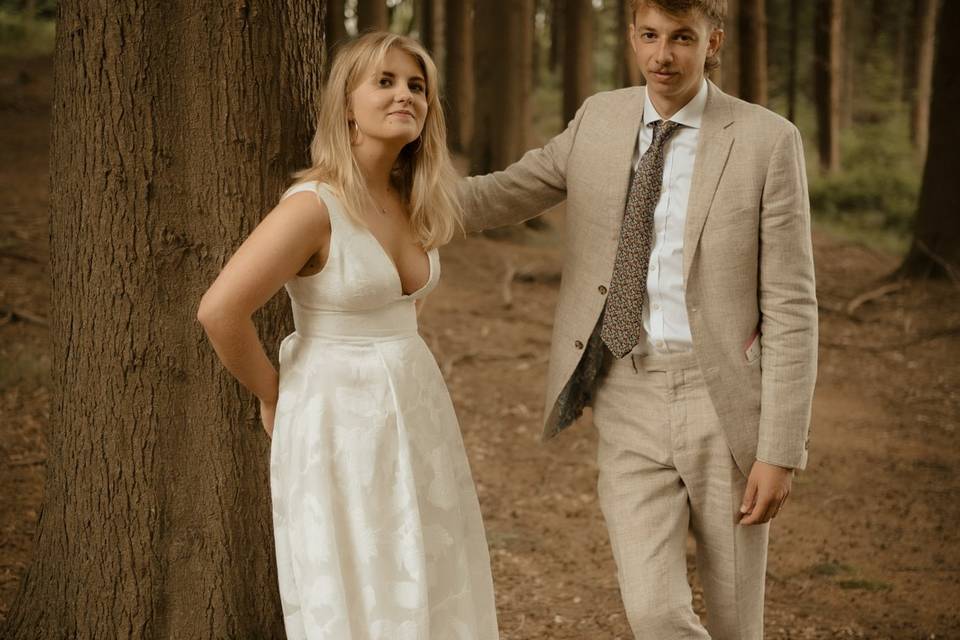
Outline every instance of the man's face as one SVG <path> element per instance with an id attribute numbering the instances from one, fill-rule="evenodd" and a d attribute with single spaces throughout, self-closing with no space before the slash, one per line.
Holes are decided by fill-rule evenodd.
<path id="1" fill-rule="evenodd" d="M 723 37 L 723 31 L 713 27 L 706 17 L 694 10 L 683 16 L 672 16 L 654 7 L 641 5 L 630 28 L 630 40 L 640 69 L 646 79 L 648 89 L 654 98 L 658 97 L 671 103 L 683 104 L 697 94 L 703 77 L 706 58 L 719 50 Z"/>

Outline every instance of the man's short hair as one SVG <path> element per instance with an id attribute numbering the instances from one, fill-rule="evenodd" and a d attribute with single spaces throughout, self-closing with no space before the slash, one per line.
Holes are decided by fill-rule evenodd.
<path id="1" fill-rule="evenodd" d="M 714 28 L 723 29 L 727 11 L 727 0 L 629 0 L 634 19 L 637 11 L 642 7 L 647 6 L 657 8 L 670 15 L 685 15 L 692 11 L 697 11 L 706 18 Z"/>

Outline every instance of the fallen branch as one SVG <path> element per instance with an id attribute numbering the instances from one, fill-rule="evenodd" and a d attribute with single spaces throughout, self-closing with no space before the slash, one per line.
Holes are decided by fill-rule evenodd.
<path id="1" fill-rule="evenodd" d="M 34 324 L 45 327 L 49 326 L 47 320 L 41 316 L 32 313 L 28 311 L 14 308 L 9 305 L 4 305 L 0 307 L 0 318 L 4 319 L 4 323 L 11 321 L 21 321 Z"/>
<path id="2" fill-rule="evenodd" d="M 512 290 L 511 288 L 512 282 L 516 273 L 516 266 L 510 261 L 505 259 L 505 264 L 506 268 L 504 276 L 501 283 L 501 287 L 503 303 L 503 308 L 510 308 L 512 305 Z"/>
<path id="3" fill-rule="evenodd" d="M 960 326 L 953 326 L 919 335 L 909 339 L 897 343 L 885 345 L 867 345 L 820 340 L 820 345 L 830 348 L 839 348 L 856 349 L 873 352 L 881 352 L 905 348 L 944 337 L 951 337 L 956 335 L 960 335 Z"/>
<path id="4" fill-rule="evenodd" d="M 904 287 L 903 280 L 885 284 L 875 289 L 862 293 L 851 300 L 847 305 L 845 310 L 848 316 L 854 317 L 857 309 L 865 303 L 879 299 L 885 296 L 898 291 Z"/>

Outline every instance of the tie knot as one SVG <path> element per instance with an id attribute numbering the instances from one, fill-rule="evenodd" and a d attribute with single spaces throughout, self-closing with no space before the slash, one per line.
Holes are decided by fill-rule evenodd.
<path id="1" fill-rule="evenodd" d="M 652 123 L 653 125 L 653 138 L 651 146 L 656 146 L 663 145 L 669 138 L 681 125 L 678 123 L 671 121 L 661 121 L 659 120 Z"/>

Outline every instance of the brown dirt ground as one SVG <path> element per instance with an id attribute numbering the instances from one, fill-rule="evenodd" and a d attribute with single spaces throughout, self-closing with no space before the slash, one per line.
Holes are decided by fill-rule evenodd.
<path id="1" fill-rule="evenodd" d="M 766 628 L 769 638 L 960 638 L 960 515 L 957 453 L 960 449 L 960 295 L 951 284 L 912 284 L 864 303 L 851 315 L 844 307 L 861 293 L 875 289 L 896 265 L 896 259 L 859 244 L 818 233 L 815 238 L 821 313 L 821 361 L 809 469 L 797 478 L 791 502 L 773 525 L 768 574 Z M 444 280 L 423 311 L 423 331 L 445 373 L 460 417 L 488 529 L 503 639 L 629 638 L 606 534 L 596 500 L 595 432 L 588 419 L 548 445 L 537 443 L 546 359 L 560 260 L 560 221 L 554 214 L 552 231 L 515 233 L 506 239 L 470 238 L 444 249 Z M 48 315 L 47 147 L 51 78 L 50 60 L 0 61 L 0 437 L 0 623 L 8 610 L 31 554 L 35 524 L 43 493 L 45 450 L 43 431 L 48 420 L 50 345 L 47 327 L 29 318 Z M 696 605 L 703 605 L 694 574 Z"/>

